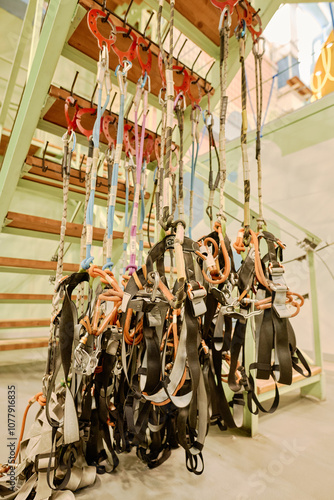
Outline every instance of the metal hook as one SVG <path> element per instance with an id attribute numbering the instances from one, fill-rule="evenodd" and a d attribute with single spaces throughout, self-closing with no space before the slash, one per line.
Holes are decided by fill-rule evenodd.
<path id="1" fill-rule="evenodd" d="M 82 175 L 82 166 L 84 161 L 85 155 L 86 154 L 83 154 L 79 167 L 79 182 L 82 183 L 86 180 L 85 179 Z"/>
<path id="2" fill-rule="evenodd" d="M 113 113 L 112 112 L 112 107 L 114 102 L 117 95 L 117 91 L 116 90 L 112 99 L 111 102 L 109 109 L 109 114 Z"/>
<path id="3" fill-rule="evenodd" d="M 70 94 L 73 98 L 73 93 L 75 84 L 79 74 L 79 71 L 76 71 L 75 77 L 74 77 L 70 91 Z"/>
<path id="4" fill-rule="evenodd" d="M 163 45 L 170 31 L 170 25 L 169 23 L 168 28 L 162 40 L 162 45 Z"/>
<path id="5" fill-rule="evenodd" d="M 95 94 L 95 93 L 97 89 L 98 83 L 96 83 L 94 87 L 93 93 L 92 94 L 90 104 L 92 109 L 93 105 L 93 101 Z"/>
<path id="6" fill-rule="evenodd" d="M 48 170 L 48 166 L 45 166 L 45 157 L 48 145 L 49 145 L 49 141 L 46 141 L 45 147 L 43 152 L 42 159 L 42 172 L 46 172 Z"/>
<path id="7" fill-rule="evenodd" d="M 176 62 L 177 66 L 179 62 L 179 58 L 181 54 L 181 53 L 183 50 L 185 46 L 188 41 L 188 39 L 185 39 L 181 47 L 181 49 L 180 49 L 176 59 Z"/>
<path id="8" fill-rule="evenodd" d="M 154 14 L 154 11 L 151 11 L 151 13 L 147 23 L 143 32 L 143 38 L 146 38 L 146 32 L 149 26 L 151 21 Z"/>
<path id="9" fill-rule="evenodd" d="M 158 130 L 160 126 L 161 124 L 162 126 L 162 117 L 160 121 L 158 124 L 157 129 L 156 127 L 156 131 L 155 134 L 157 138 L 158 135 Z"/>
<path id="10" fill-rule="evenodd" d="M 124 117 L 126 121 L 128 121 L 128 117 L 134 102 L 134 96 L 133 96 L 130 104 L 127 110 L 126 111 L 125 115 Z"/>
<path id="11" fill-rule="evenodd" d="M 202 50 L 200 50 L 193 63 L 191 69 L 191 74 L 193 74 L 194 68 L 195 65 L 198 59 L 202 52 Z"/>
<path id="12" fill-rule="evenodd" d="M 123 38 L 129 38 L 132 32 L 132 28 L 130 26 L 127 33 L 123 33 Z"/>
<path id="13" fill-rule="evenodd" d="M 202 87 L 205 93 L 207 94 L 212 91 L 213 87 L 208 91 L 206 89 L 207 82 L 207 78 L 211 70 L 216 62 L 216 60 L 214 60 L 210 66 L 204 78 L 204 86 Z"/>
<path id="14" fill-rule="evenodd" d="M 107 13 L 106 17 L 101 20 L 102 23 L 106 23 L 108 21 L 110 13 L 108 10 Z"/>
<path id="15" fill-rule="evenodd" d="M 127 19 L 128 15 L 133 3 L 133 0 L 131 0 L 129 5 L 126 11 L 123 21 L 123 22 L 124 27 L 127 23 Z"/>
<path id="16" fill-rule="evenodd" d="M 204 80 L 205 78 L 205 83 L 207 80 L 207 78 L 211 70 L 215 64 L 216 62 L 216 60 L 214 60 L 208 70 L 206 74 Z"/>

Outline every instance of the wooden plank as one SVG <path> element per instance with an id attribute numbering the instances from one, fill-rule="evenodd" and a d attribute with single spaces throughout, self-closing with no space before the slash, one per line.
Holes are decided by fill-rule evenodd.
<path id="1" fill-rule="evenodd" d="M 90 31 L 87 24 L 87 16 L 85 16 L 75 31 L 69 39 L 68 44 L 91 58 L 97 61 L 99 60 L 99 50 L 97 41 Z M 150 75 L 151 81 L 151 94 L 158 96 L 162 85 L 160 73 L 158 67 L 158 59 L 159 49 L 157 45 L 152 43 L 150 48 L 152 55 L 152 67 Z M 128 75 L 128 79 L 136 84 L 142 73 L 137 57 L 132 63 L 132 68 Z M 118 56 L 110 49 L 109 60 L 109 66 L 114 72 L 119 63 Z M 124 51 L 128 49 L 129 45 L 129 39 L 118 36 L 116 44 L 118 48 Z M 92 8 L 101 8 L 94 0 L 80 0 L 79 3 L 88 10 Z M 115 26 L 125 26 L 129 29 L 129 25 L 124 23 L 114 15 L 110 13 L 110 18 Z M 174 73 L 175 85 L 180 85 L 184 76 Z M 199 85 L 203 87 L 205 83 L 203 78 L 202 78 L 194 72 L 194 75 L 198 80 Z M 203 7 L 201 6 L 198 11 L 198 15 L 203 17 Z M 131 27 L 132 31 L 139 37 L 140 35 L 137 29 Z M 215 26 L 217 27 L 216 31 L 218 32 L 219 14 Z M 190 102 L 187 96 L 187 106 Z M 211 24 L 210 31 L 214 31 Z M 174 64 L 178 63 L 174 57 Z M 110 12 L 113 12 L 111 4 Z M 195 0 L 200 3 L 202 0 Z M 192 2 L 189 2 L 189 3 L 192 8 Z M 220 12 L 217 8 L 216 11 Z"/>
<path id="2" fill-rule="evenodd" d="M 51 234 L 60 234 L 61 221 L 51 219 L 13 212 L 8 212 L 7 216 L 8 222 L 5 227 L 20 229 L 37 232 Z M 83 225 L 81 224 L 71 222 L 67 222 L 65 236 L 81 239 Z M 93 227 L 93 241 L 103 242 L 105 228 L 99 228 Z M 123 239 L 123 232 L 118 231 L 114 231 L 113 234 L 114 239 Z"/>
<path id="3" fill-rule="evenodd" d="M 257 392 L 258 394 L 262 394 L 267 392 L 272 391 L 275 389 L 275 384 L 273 380 L 272 379 L 268 380 L 263 380 L 257 379 L 256 383 L 257 385 Z M 299 381 L 304 379 L 304 377 L 300 374 L 298 372 L 294 372 L 293 375 L 292 384 Z M 313 376 L 321 373 L 322 371 L 321 367 L 317 366 L 314 366 L 310 367 L 312 375 Z M 285 385 L 281 384 L 278 384 L 278 387 L 282 387 Z"/>
<path id="4" fill-rule="evenodd" d="M 10 339 L 0 340 L 0 351 L 5 351 L 22 349 L 39 348 L 48 346 L 48 337 L 43 337 L 39 338 L 16 339 Z"/>
<path id="5" fill-rule="evenodd" d="M 57 100 L 55 101 L 43 117 L 44 121 L 57 125 L 67 130 L 67 124 L 64 111 L 64 101 L 70 94 L 70 92 L 64 89 L 51 85 L 49 91 L 49 95 Z M 89 130 L 93 128 L 95 121 L 97 115 L 85 114 L 82 119 L 82 123 L 85 128 Z M 74 96 L 77 101 L 78 106 L 82 108 L 91 108 L 91 103 L 86 99 L 74 94 Z M 110 135 L 116 138 L 117 128 L 110 126 Z M 108 144 L 103 132 L 100 133 L 100 142 L 104 144 Z M 157 160 L 154 149 L 150 158 L 151 162 Z M 147 130 L 145 130 L 155 138 L 156 136 L 155 132 Z M 118 119 L 118 115 L 114 113 L 110 113 L 114 118 Z M 109 111 L 105 111 L 104 115 L 109 115 Z M 128 124 L 134 125 L 129 119 Z M 141 134 L 141 128 L 139 125 L 138 129 Z M 82 135 L 77 129 L 76 133 Z M 144 148 L 146 145 L 147 138 L 144 143 Z"/>
<path id="6" fill-rule="evenodd" d="M 53 295 L 49 294 L 29 294 L 7 293 L 0 293 L 0 303 L 15 303 L 19 304 L 42 303 L 51 303 L 52 301 Z M 72 300 L 74 301 L 76 300 L 76 296 L 72 296 Z"/>
<path id="7" fill-rule="evenodd" d="M 9 132 L 9 135 L 2 133 L 0 143 L 0 156 L 4 156 L 9 142 L 10 136 L 10 131 L 7 129 L 3 129 L 7 132 Z M 29 153 L 27 154 L 34 155 L 38 151 L 39 147 L 35 145 L 31 144 L 29 149 Z M 40 147 L 44 146 L 42 142 Z"/>
<path id="8" fill-rule="evenodd" d="M 15 268 L 25 270 L 33 269 L 43 271 L 47 274 L 55 272 L 57 267 L 57 262 L 53 261 L 43 261 L 39 260 L 25 259 L 5 257 L 0 257 L 0 268 L 9 268 L 7 269 Z M 63 265 L 63 271 L 71 273 L 77 272 L 79 268 L 79 264 L 65 263 Z"/>
<path id="9" fill-rule="evenodd" d="M 22 328 L 26 328 L 45 327 L 50 325 L 50 319 L 24 319 L 20 320 L 0 320 L 0 329 Z"/>

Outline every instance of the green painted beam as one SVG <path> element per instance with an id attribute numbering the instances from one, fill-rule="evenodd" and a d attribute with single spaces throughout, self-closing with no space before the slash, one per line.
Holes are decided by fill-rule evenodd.
<path id="1" fill-rule="evenodd" d="M 196 27 L 191 23 L 176 10 L 175 9 L 174 18 L 174 23 L 176 28 L 180 31 L 188 38 L 193 42 L 201 49 L 214 59 L 218 59 L 219 55 L 219 48 L 205 35 Z M 159 4 L 158 0 L 144 0 L 144 4 L 156 11 L 159 9 Z M 165 19 L 169 19 L 170 11 L 169 5 L 165 2 L 163 6 L 162 14 Z"/>
<path id="2" fill-rule="evenodd" d="M 320 327 L 317 290 L 316 275 L 314 257 L 314 251 L 310 249 L 307 253 L 309 267 L 310 287 L 312 314 L 313 336 L 314 342 L 315 364 L 322 367 L 323 366 L 322 351 L 321 346 Z"/>
<path id="3" fill-rule="evenodd" d="M 283 156 L 295 152 L 297 152 L 311 146 L 333 138 L 331 126 L 334 109 L 334 93 L 331 93 L 316 101 L 306 104 L 300 108 L 286 115 L 271 121 L 264 126 L 263 131 L 263 138 L 270 141 L 275 135 L 275 143 L 280 147 Z M 231 152 L 240 148 L 240 139 L 237 138 L 227 143 L 227 153 Z M 249 144 L 254 143 L 256 139 L 256 133 L 253 129 L 248 135 L 247 139 Z M 299 133 L 298 140 L 295 140 L 296 133 Z"/>
<path id="4" fill-rule="evenodd" d="M 230 40 L 228 63 L 228 73 L 227 84 L 229 85 L 239 70 L 240 69 L 239 52 L 239 47 L 238 42 L 234 36 Z M 264 29 L 280 5 L 280 0 L 273 0 L 269 2 L 266 0 L 258 0 L 253 2 L 253 6 L 256 10 L 261 9 L 261 16 L 263 29 Z M 219 55 L 218 53 L 216 62 L 208 76 L 208 81 L 210 81 L 215 90 L 214 94 L 210 99 L 211 110 L 213 111 L 220 101 L 219 81 Z M 192 140 L 191 133 L 190 115 L 191 111 L 190 107 L 188 107 L 185 113 L 184 147 L 184 152 L 190 148 Z M 250 52 L 252 47 L 252 41 L 250 36 L 248 36 L 245 55 L 247 56 Z M 201 102 L 202 109 L 207 109 L 208 103 L 208 98 L 206 95 Z M 200 121 L 200 130 L 205 125 Z M 218 26 L 212 28 L 218 30 Z"/>
<path id="5" fill-rule="evenodd" d="M 20 69 L 23 56 L 26 45 L 29 44 L 32 32 L 32 23 L 34 15 L 36 3 L 36 0 L 30 0 L 25 12 L 25 16 L 23 21 L 15 54 L 7 84 L 4 97 L 2 104 L 0 116 L 0 138 L 1 136 L 1 129 L 4 125 L 13 93 L 17 78 Z"/>
<path id="6" fill-rule="evenodd" d="M 44 21 L 36 52 L 17 115 L 0 174 L 0 232 L 19 179 L 22 166 L 32 140 L 47 93 L 70 26 L 72 16 L 76 7 L 77 0 L 50 0 L 48 9 Z"/>

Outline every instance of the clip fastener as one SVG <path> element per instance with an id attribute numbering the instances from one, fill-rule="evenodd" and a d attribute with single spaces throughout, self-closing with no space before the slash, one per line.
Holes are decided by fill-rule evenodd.
<path id="1" fill-rule="evenodd" d="M 270 271 L 271 275 L 271 279 L 270 288 L 274 292 L 272 306 L 280 318 L 290 318 L 291 314 L 286 304 L 287 294 L 288 288 L 285 281 L 283 277 L 284 269 L 283 267 L 271 267 Z"/>
<path id="2" fill-rule="evenodd" d="M 189 282 L 187 288 L 187 293 L 190 300 L 192 304 L 194 315 L 196 317 L 200 316 L 206 313 L 207 309 L 205 304 L 204 299 L 207 295 L 206 289 L 201 285 L 197 282 L 196 283 L 196 288 L 192 288 L 194 287 Z"/>

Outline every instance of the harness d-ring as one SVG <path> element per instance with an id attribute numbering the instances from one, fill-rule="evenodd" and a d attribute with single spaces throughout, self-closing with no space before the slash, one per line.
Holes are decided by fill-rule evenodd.
<path id="1" fill-rule="evenodd" d="M 124 27 L 120 27 L 118 25 L 116 28 L 116 33 L 122 33 L 124 37 L 128 37 L 131 38 L 132 42 L 126 52 L 119 50 L 116 45 L 112 45 L 112 48 L 115 53 L 118 56 L 119 62 L 123 67 L 123 62 L 126 60 L 131 62 L 132 61 L 136 58 L 137 36 L 130 30 L 130 34 L 128 29 Z"/>
<path id="2" fill-rule="evenodd" d="M 142 37 L 138 37 L 136 49 L 138 61 L 141 67 L 142 71 L 142 75 L 146 74 L 145 73 L 149 74 L 151 70 L 152 64 L 152 54 L 150 48 L 150 43 Z M 144 45 L 144 49 L 147 53 L 147 61 L 145 64 L 142 58 L 140 52 L 140 47 Z"/>
<path id="3" fill-rule="evenodd" d="M 106 44 L 108 48 L 109 53 L 111 46 L 115 45 L 116 39 L 116 32 L 115 27 L 111 20 L 109 19 L 107 14 L 102 11 L 98 9 L 91 9 L 88 13 L 87 22 L 89 29 L 93 35 L 97 38 L 99 47 L 102 51 L 103 45 Z M 105 19 L 106 17 L 111 30 L 109 38 L 104 37 L 98 29 L 97 24 L 98 19 Z"/>
<path id="4" fill-rule="evenodd" d="M 73 96 L 69 96 L 66 98 L 65 105 L 65 114 L 67 125 L 67 129 L 69 133 L 76 130 L 77 126 L 77 118 L 79 110 L 79 108 L 76 100 Z M 70 119 L 69 114 L 69 107 L 75 107 L 74 115 L 72 119 Z"/>

